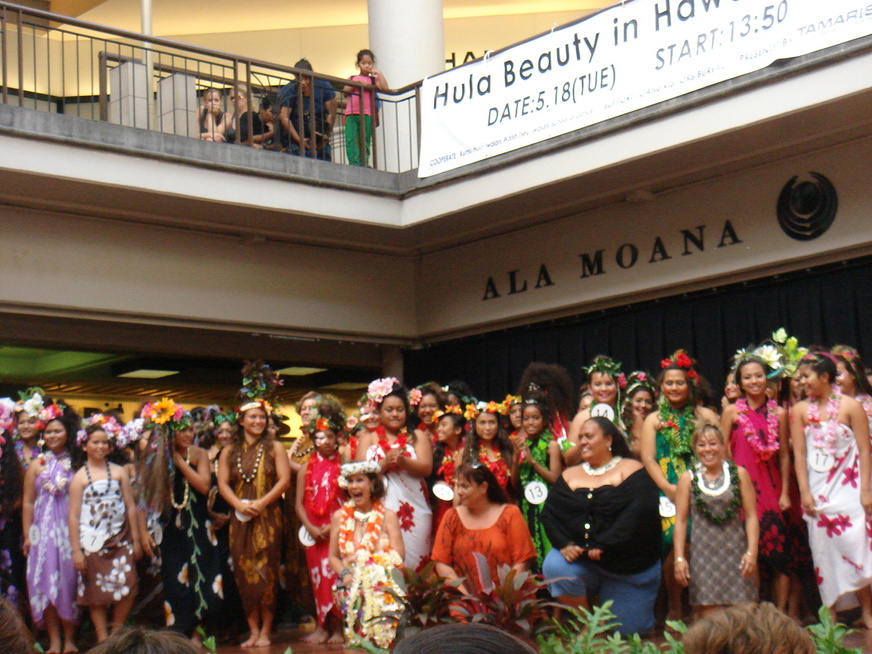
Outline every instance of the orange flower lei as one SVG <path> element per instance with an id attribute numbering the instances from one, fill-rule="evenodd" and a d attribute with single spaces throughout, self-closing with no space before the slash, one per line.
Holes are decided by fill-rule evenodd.
<path id="1" fill-rule="evenodd" d="M 494 475 L 502 488 L 506 488 L 509 480 L 510 472 L 507 464 L 503 458 L 499 449 L 495 447 L 480 446 L 479 451 L 479 462 L 487 466 Z M 488 452 L 492 453 L 496 457 L 493 459 L 489 459 Z"/>
<path id="2" fill-rule="evenodd" d="M 385 512 L 384 504 L 379 500 L 374 501 L 372 508 L 366 515 L 368 517 L 364 534 L 359 543 L 355 546 L 354 539 L 354 533 L 357 513 L 354 502 L 350 500 L 343 505 L 338 538 L 339 551 L 343 558 L 349 558 L 359 551 L 374 552 L 383 527 Z"/>

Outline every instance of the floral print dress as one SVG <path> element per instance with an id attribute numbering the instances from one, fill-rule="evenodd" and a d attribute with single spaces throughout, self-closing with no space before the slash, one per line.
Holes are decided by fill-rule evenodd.
<path id="1" fill-rule="evenodd" d="M 831 608 L 841 599 L 845 601 L 835 607 L 840 610 L 857 605 L 852 592 L 872 583 L 872 544 L 867 520 L 860 500 L 859 477 L 859 456 L 852 430 L 843 423 L 826 421 L 821 423 L 807 425 L 805 429 L 809 490 L 815 501 L 817 515 L 813 517 L 806 515 L 815 574 L 823 604 Z M 824 444 L 820 447 L 814 443 L 821 441 L 820 432 L 836 427 L 832 451 Z"/>
<path id="2" fill-rule="evenodd" d="M 130 537 L 130 528 L 126 519 L 126 508 L 120 483 L 117 479 L 99 479 L 88 484 L 83 492 L 80 520 L 80 542 L 86 558 L 86 571 L 80 578 L 77 602 L 80 606 L 106 606 L 118 602 L 131 595 L 135 595 L 137 588 L 133 543 Z"/>
<path id="3" fill-rule="evenodd" d="M 169 519 L 163 529 L 163 539 L 161 545 L 161 571 L 165 600 L 164 608 L 167 628 L 190 636 L 202 620 L 217 610 L 224 596 L 223 587 L 224 583 L 216 534 L 207 513 L 207 498 L 192 488 L 185 489 L 186 481 L 183 474 L 176 470 L 173 479 L 173 501 L 177 504 L 170 509 Z"/>
<path id="4" fill-rule="evenodd" d="M 405 550 L 404 565 L 413 570 L 421 569 L 428 561 L 432 542 L 432 511 L 429 504 L 428 491 L 424 479 L 413 475 L 404 470 L 394 469 L 386 472 L 384 476 L 386 488 L 385 506 L 395 512 L 399 520 Z M 367 460 L 379 461 L 385 458 L 386 450 L 382 442 L 371 445 L 366 456 Z M 417 454 L 413 444 L 404 444 L 405 455 L 416 460 Z M 377 430 L 380 437 L 384 433 Z"/>
<path id="5" fill-rule="evenodd" d="M 42 470 L 35 480 L 36 492 L 33 522 L 30 531 L 31 546 L 27 564 L 27 581 L 31 611 L 35 624 L 42 629 L 44 622 L 44 612 L 50 606 L 54 606 L 62 620 L 73 622 L 78 620 L 78 609 L 76 605 L 78 574 L 73 565 L 68 519 L 69 511 L 69 485 L 74 474 L 69 454 L 65 452 L 59 456 L 47 452 L 41 456 Z"/>

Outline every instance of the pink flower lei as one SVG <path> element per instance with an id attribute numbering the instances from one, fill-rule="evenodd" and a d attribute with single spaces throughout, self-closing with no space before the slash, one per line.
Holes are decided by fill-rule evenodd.
<path id="1" fill-rule="evenodd" d="M 777 413 L 777 403 L 773 400 L 767 400 L 766 405 L 766 421 L 765 440 L 761 441 L 759 432 L 754 426 L 749 416 L 751 410 L 746 399 L 741 398 L 736 401 L 735 405 L 737 412 L 737 421 L 742 430 L 758 461 L 766 461 L 772 458 L 780 447 Z"/>
<path id="2" fill-rule="evenodd" d="M 809 401 L 807 413 L 809 424 L 815 427 L 815 434 L 813 442 L 814 447 L 825 450 L 830 454 L 835 454 L 838 426 L 838 410 L 842 394 L 838 387 L 833 386 L 827 404 L 827 426 L 825 430 L 819 416 L 819 404 L 815 401 Z"/>

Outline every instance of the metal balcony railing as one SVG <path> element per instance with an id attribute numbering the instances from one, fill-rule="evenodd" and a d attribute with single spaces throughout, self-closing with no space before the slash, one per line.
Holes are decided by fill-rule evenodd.
<path id="1" fill-rule="evenodd" d="M 333 163 L 347 164 L 343 110 L 350 94 L 375 93 L 373 86 L 303 70 L 98 25 L 0 1 L 0 99 L 2 103 L 199 139 L 204 121 L 211 131 L 212 119 L 204 120 L 204 95 L 210 91 L 219 93 L 224 123 L 236 126 L 227 137 L 228 144 L 288 152 L 296 149 L 301 156 L 323 158 L 329 148 Z M 402 88 L 377 94 L 378 119 L 367 165 L 388 172 L 403 172 L 417 167 L 420 125 L 419 102 L 420 82 Z M 275 138 L 267 143 L 256 143 L 260 122 L 258 110 L 264 98 L 274 99 L 298 84 L 306 87 L 305 80 L 314 93 L 296 93 L 286 110 L 297 136 L 309 135 L 308 147 L 294 148 L 295 143 L 283 126 L 278 109 L 271 118 Z M 336 96 L 327 113 L 334 112 L 332 120 L 321 121 L 320 89 L 334 89 Z M 361 129 L 359 149 L 365 151 Z"/>

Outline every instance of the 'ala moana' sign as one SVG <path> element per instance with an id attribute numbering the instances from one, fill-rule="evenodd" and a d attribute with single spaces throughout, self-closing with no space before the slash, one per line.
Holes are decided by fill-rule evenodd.
<path id="1" fill-rule="evenodd" d="M 702 225 L 691 229 L 681 229 L 678 235 L 680 239 L 668 240 L 670 246 L 658 235 L 651 243 L 639 244 L 628 242 L 621 244 L 613 252 L 604 248 L 579 254 L 579 278 L 583 279 L 606 274 L 613 265 L 625 270 L 642 263 L 653 264 L 672 259 L 676 256 L 688 256 L 698 252 L 704 252 L 706 248 L 705 234 L 706 226 Z M 487 277 L 482 302 L 502 297 L 553 286 L 556 284 L 545 263 L 541 263 L 534 281 L 533 277 L 522 274 L 520 269 L 508 271 L 498 284 L 493 275 Z M 742 243 L 731 221 L 726 220 L 721 229 L 715 249 Z"/>

